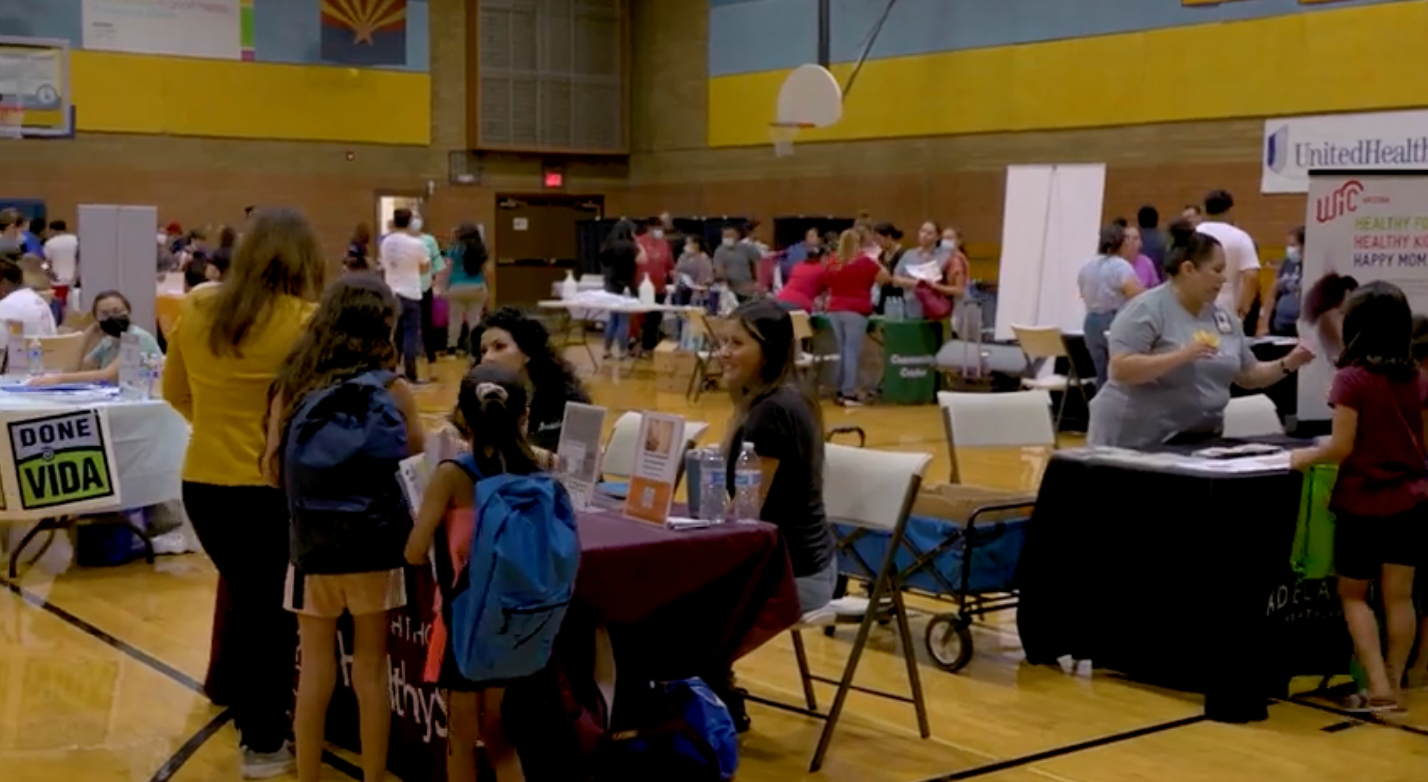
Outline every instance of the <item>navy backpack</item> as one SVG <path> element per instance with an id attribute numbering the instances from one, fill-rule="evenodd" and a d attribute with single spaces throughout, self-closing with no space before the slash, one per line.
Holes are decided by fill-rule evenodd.
<path id="1" fill-rule="evenodd" d="M 544 669 L 572 597 L 581 553 L 574 510 L 566 490 L 549 474 L 483 476 L 473 456 L 467 454 L 454 461 L 475 481 L 474 505 L 476 516 L 470 560 L 459 578 L 451 605 L 450 639 L 455 663 L 463 676 L 475 682 L 507 681 L 530 676 Z"/>
<path id="2" fill-rule="evenodd" d="M 399 462 L 410 454 L 406 420 L 389 388 L 396 375 L 377 369 L 307 395 L 290 421 L 284 455 L 284 481 L 289 503 L 291 558 L 298 573 L 335 574 L 382 571 L 403 567 L 405 543 L 412 527 L 411 513 L 397 477 Z"/>

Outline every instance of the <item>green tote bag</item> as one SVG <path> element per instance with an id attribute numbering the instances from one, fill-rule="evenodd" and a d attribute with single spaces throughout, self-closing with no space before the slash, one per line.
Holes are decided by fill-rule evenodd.
<path id="1" fill-rule="evenodd" d="M 1314 465 L 1304 475 L 1298 519 L 1291 555 L 1291 565 L 1298 576 L 1306 580 L 1323 579 L 1334 575 L 1333 561 L 1335 517 L 1328 507 L 1338 472 L 1336 465 Z"/>

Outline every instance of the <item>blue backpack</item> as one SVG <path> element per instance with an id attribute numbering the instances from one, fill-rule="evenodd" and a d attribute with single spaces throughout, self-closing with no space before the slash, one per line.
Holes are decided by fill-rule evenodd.
<path id="1" fill-rule="evenodd" d="M 383 571 L 402 567 L 405 542 L 413 526 L 410 511 L 397 476 L 399 462 L 410 454 L 406 420 L 388 387 L 396 376 L 386 371 L 371 371 L 310 394 L 301 402 L 289 425 L 283 458 L 285 490 L 289 501 L 291 560 L 299 573 L 335 574 Z"/>
<path id="2" fill-rule="evenodd" d="M 501 681 L 523 678 L 544 669 L 572 597 L 581 553 L 575 514 L 566 490 L 549 474 L 482 476 L 473 456 L 467 454 L 453 461 L 475 481 L 476 522 L 469 563 L 460 577 L 451 604 L 450 638 L 455 664 L 464 677 L 475 682 Z"/>
<path id="3" fill-rule="evenodd" d="M 680 780 L 684 782 L 728 782 L 734 778 L 739 762 L 738 738 L 734 721 L 725 705 L 703 680 L 696 678 L 653 685 L 644 690 L 622 694 L 622 711 L 637 724 L 634 729 L 616 733 L 607 747 L 596 782 L 627 782 L 631 780 Z"/>

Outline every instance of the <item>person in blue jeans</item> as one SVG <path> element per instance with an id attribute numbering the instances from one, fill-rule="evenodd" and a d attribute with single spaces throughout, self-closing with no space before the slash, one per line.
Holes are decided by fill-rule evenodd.
<path id="1" fill-rule="evenodd" d="M 609 293 L 622 294 L 634 291 L 636 284 L 636 269 L 644 263 L 643 252 L 635 240 L 635 227 L 633 221 L 622 219 L 616 223 L 599 251 L 599 258 L 604 274 L 604 290 Z M 617 345 L 621 354 L 628 348 L 631 315 L 627 312 L 609 311 L 604 338 L 604 359 L 613 358 Z"/>
<path id="2" fill-rule="evenodd" d="M 1108 331 L 1121 307 L 1144 290 L 1129 259 L 1137 256 L 1141 247 L 1137 230 L 1115 223 L 1102 229 L 1098 249 L 1098 256 L 1085 264 L 1078 275 L 1078 287 L 1086 309 L 1083 325 L 1085 343 L 1095 368 L 1097 389 L 1103 388 L 1108 380 L 1109 352 Z"/>

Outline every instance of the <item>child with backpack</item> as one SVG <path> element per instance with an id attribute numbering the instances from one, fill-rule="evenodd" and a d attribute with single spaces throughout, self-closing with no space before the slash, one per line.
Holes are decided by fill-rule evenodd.
<path id="1" fill-rule="evenodd" d="M 462 382 L 455 416 L 470 444 L 470 453 L 439 465 L 430 478 L 406 551 L 407 562 L 420 565 L 435 542 L 439 616 L 430 639 L 427 678 L 448 691 L 448 779 L 452 782 L 475 782 L 477 775 L 476 745 L 479 738 L 499 782 L 525 779 L 521 763 L 503 728 L 501 708 L 507 687 L 544 669 L 573 592 L 580 551 L 574 513 L 566 491 L 542 469 L 526 438 L 529 397 L 522 380 L 508 369 L 485 363 L 474 367 Z"/>
<path id="2" fill-rule="evenodd" d="M 402 548 L 412 526 L 410 510 L 397 478 L 399 461 L 423 450 L 423 437 L 412 390 L 394 372 L 398 356 L 393 340 L 399 302 L 384 282 L 373 274 L 348 276 L 326 291 L 306 331 L 288 356 L 271 388 L 263 469 L 270 482 L 286 491 L 290 515 L 290 562 L 283 606 L 298 616 L 301 641 L 301 663 L 295 720 L 297 770 L 300 782 L 318 782 L 328 706 L 337 677 L 337 622 L 344 613 L 352 614 L 355 633 L 351 676 L 359 707 L 363 773 L 366 782 L 377 782 L 385 776 L 390 720 L 387 650 L 388 612 L 406 605 Z"/>
<path id="3" fill-rule="evenodd" d="M 1338 589 L 1357 659 L 1368 675 L 1368 700 L 1361 710 L 1376 714 L 1401 713 L 1400 691 L 1417 628 L 1412 596 L 1416 569 L 1428 530 L 1428 462 L 1425 458 L 1424 394 L 1428 389 L 1411 354 L 1412 315 L 1402 290 L 1379 280 L 1352 291 L 1345 303 L 1343 326 L 1344 345 L 1330 395 L 1333 412 L 1332 433 L 1322 444 L 1292 452 L 1291 463 L 1298 470 L 1317 464 L 1339 464 L 1338 475 L 1329 505 L 1335 514 L 1334 565 L 1339 577 Z M 1368 600 L 1371 585 L 1377 580 L 1386 619 L 1386 649 L 1381 642 L 1379 622 Z"/>

